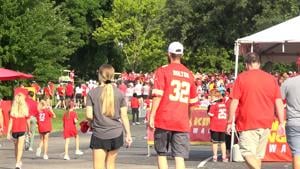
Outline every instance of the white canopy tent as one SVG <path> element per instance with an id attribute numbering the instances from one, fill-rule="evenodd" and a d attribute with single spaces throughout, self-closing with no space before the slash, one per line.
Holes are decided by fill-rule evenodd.
<path id="1" fill-rule="evenodd" d="M 238 62 L 239 56 L 244 55 L 249 52 L 254 52 L 258 53 L 261 57 L 261 62 L 264 63 L 270 62 L 277 63 L 290 63 L 295 62 L 300 55 L 300 16 L 291 19 L 284 22 L 271 27 L 256 33 L 242 38 L 237 39 L 235 42 L 235 46 L 234 50 L 235 54 L 235 77 L 237 77 L 238 71 Z M 232 129 L 233 135 L 232 133 L 231 146 L 233 148 L 233 143 L 235 132 L 235 126 L 234 119 L 232 125 Z M 231 149 L 231 154 L 230 159 L 232 162 L 232 148 Z"/>
<path id="2" fill-rule="evenodd" d="M 238 57 L 245 54 L 249 52 L 254 52 L 258 53 L 261 57 L 261 62 L 264 63 L 268 62 L 279 63 L 277 62 L 286 63 L 290 63 L 295 62 L 300 54 L 300 16 L 291 19 L 284 22 L 271 27 L 256 33 L 236 40 L 234 49 L 235 53 L 235 77 L 237 76 L 238 70 Z"/>

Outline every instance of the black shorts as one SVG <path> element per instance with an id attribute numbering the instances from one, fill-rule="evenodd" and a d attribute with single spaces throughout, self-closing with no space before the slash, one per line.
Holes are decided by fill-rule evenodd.
<path id="1" fill-rule="evenodd" d="M 145 101 L 148 97 L 148 95 L 142 95 L 142 97 Z"/>
<path id="2" fill-rule="evenodd" d="M 17 138 L 21 137 L 25 135 L 25 132 L 14 132 L 13 131 L 12 136 L 14 139 L 19 139 Z"/>
<path id="3" fill-rule="evenodd" d="M 67 94 L 65 98 L 68 99 L 73 99 L 73 95 L 71 96 L 67 96 Z"/>
<path id="4" fill-rule="evenodd" d="M 43 135 L 47 135 L 45 134 L 50 133 L 50 131 L 45 131 L 47 132 L 39 132 L 39 134 Z"/>
<path id="5" fill-rule="evenodd" d="M 62 101 L 65 99 L 64 96 L 59 96 L 59 100 Z"/>
<path id="6" fill-rule="evenodd" d="M 164 129 L 156 128 L 154 134 L 154 146 L 156 151 L 159 156 L 167 156 L 168 154 L 169 144 L 171 144 L 171 155 L 174 157 L 179 157 L 188 158 L 189 156 L 189 133 L 185 132 L 181 132 L 165 130 Z"/>
<path id="7" fill-rule="evenodd" d="M 225 132 L 218 132 L 210 130 L 211 136 L 211 142 L 214 143 L 221 143 L 225 142 Z"/>
<path id="8" fill-rule="evenodd" d="M 82 94 L 76 94 L 75 97 L 77 101 L 81 100 L 82 98 Z"/>
<path id="9" fill-rule="evenodd" d="M 93 135 L 92 135 L 90 143 L 90 148 L 93 149 L 102 149 L 108 151 L 116 150 L 123 146 L 124 142 L 123 141 L 123 133 L 118 137 L 110 139 L 101 139 Z"/>

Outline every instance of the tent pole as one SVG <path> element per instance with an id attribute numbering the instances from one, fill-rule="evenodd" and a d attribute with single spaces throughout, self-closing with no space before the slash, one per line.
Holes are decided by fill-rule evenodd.
<path id="1" fill-rule="evenodd" d="M 237 78 L 238 70 L 238 62 L 239 52 L 239 48 L 240 44 L 237 42 L 236 41 L 234 50 L 235 56 L 235 80 Z"/>
<path id="2" fill-rule="evenodd" d="M 235 113 L 232 118 L 231 131 L 231 139 L 230 154 L 230 160 L 232 163 L 233 159 L 233 149 L 234 141 L 235 131 L 236 133 L 235 128 Z M 235 52 L 235 79 L 237 78 L 238 70 L 238 62 L 239 52 L 239 48 L 240 44 L 237 42 L 236 41 L 234 50 Z"/>

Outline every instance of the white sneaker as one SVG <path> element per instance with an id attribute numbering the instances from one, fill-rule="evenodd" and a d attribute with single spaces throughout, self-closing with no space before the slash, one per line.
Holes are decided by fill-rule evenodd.
<path id="1" fill-rule="evenodd" d="M 136 125 L 135 121 L 134 123 L 133 121 L 132 125 Z"/>
<path id="2" fill-rule="evenodd" d="M 64 160 L 70 160 L 70 159 L 69 155 L 64 155 Z"/>
<path id="3" fill-rule="evenodd" d="M 22 162 L 18 162 L 17 164 L 16 162 L 16 169 L 21 169 L 22 165 Z"/>
<path id="4" fill-rule="evenodd" d="M 36 156 L 39 157 L 41 156 L 41 148 L 37 148 L 36 152 Z"/>
<path id="5" fill-rule="evenodd" d="M 83 155 L 84 153 L 80 150 L 76 150 L 75 153 L 77 155 Z"/>
<path id="6" fill-rule="evenodd" d="M 27 150 L 32 152 L 33 150 L 33 148 L 32 147 L 28 147 L 30 148 Z"/>
<path id="7" fill-rule="evenodd" d="M 136 122 L 137 125 L 141 124 L 139 123 L 141 122 Z"/>
<path id="8" fill-rule="evenodd" d="M 48 158 L 49 160 L 48 155 L 45 154 L 43 157 L 44 160 L 48 160 Z"/>

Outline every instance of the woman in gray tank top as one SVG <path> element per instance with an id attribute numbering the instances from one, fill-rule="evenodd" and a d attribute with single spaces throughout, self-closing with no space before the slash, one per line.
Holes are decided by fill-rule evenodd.
<path id="1" fill-rule="evenodd" d="M 101 85 L 92 90 L 88 93 L 87 100 L 86 114 L 88 119 L 91 121 L 92 131 L 93 133 L 91 139 L 90 147 L 93 151 L 93 163 L 94 169 L 99 169 L 106 168 L 115 169 L 115 162 L 119 148 L 123 145 L 123 127 L 125 131 L 125 140 L 126 146 L 131 146 L 132 141 L 129 122 L 127 114 L 127 105 L 125 99 L 123 95 L 119 90 L 113 83 L 114 75 L 114 69 L 111 65 L 105 64 L 99 68 L 98 74 L 99 80 Z"/>

